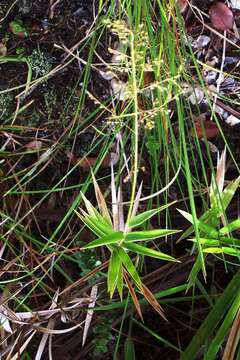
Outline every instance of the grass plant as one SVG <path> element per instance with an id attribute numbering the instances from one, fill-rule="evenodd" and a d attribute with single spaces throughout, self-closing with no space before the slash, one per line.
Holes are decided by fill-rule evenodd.
<path id="1" fill-rule="evenodd" d="M 77 45 L 70 48 L 62 43 L 54 45 L 61 54 L 61 63 L 33 77 L 31 59 L 26 56 L 0 56 L 1 69 L 14 63 L 28 66 L 22 82 L 0 90 L 0 100 L 9 94 L 15 99 L 16 107 L 8 117 L 0 114 L 1 147 L 0 151 L 1 205 L 0 212 L 1 234 L 0 258 L 2 263 L 0 278 L 1 299 L 0 308 L 1 357 L 8 359 L 54 357 L 54 341 L 58 336 L 69 345 L 69 334 L 82 333 L 81 327 L 85 328 L 87 356 L 102 358 L 108 351 L 110 358 L 117 359 L 123 354 L 125 359 L 137 359 L 138 335 L 140 330 L 157 346 L 171 348 L 175 357 L 185 360 L 197 358 L 216 359 L 225 351 L 224 360 L 231 353 L 231 360 L 239 349 L 239 331 L 236 324 L 239 318 L 240 291 L 239 274 L 240 243 L 239 236 L 240 221 L 236 212 L 231 217 L 229 209 L 233 202 L 238 205 L 240 173 L 233 146 L 229 143 L 218 117 L 213 113 L 215 96 L 202 76 L 204 66 L 186 39 L 186 28 L 175 0 L 109 1 L 100 0 L 90 29 Z M 60 115 L 61 122 L 60 129 L 54 129 L 54 111 L 49 110 L 46 126 L 29 126 L 19 121 L 36 105 L 30 95 L 47 85 L 71 66 L 78 74 Z M 205 134 L 200 140 L 196 134 L 195 117 L 189 99 L 189 93 L 194 86 L 201 89 L 213 114 L 212 119 L 217 125 L 224 148 L 215 155 Z M 119 93 L 114 95 L 109 81 L 109 96 L 103 99 L 94 92 L 94 81 L 101 79 L 103 70 L 112 74 L 114 79 L 126 85 L 125 100 L 119 100 Z M 80 141 L 88 132 L 94 134 L 86 150 L 76 157 L 75 151 Z M 172 324 L 177 315 L 181 324 L 189 330 L 189 339 L 181 338 Z M 101 59 L 101 51 L 108 43 L 110 56 L 119 55 L 121 60 L 115 63 Z M 161 315 L 158 329 L 151 322 L 157 314 L 145 316 L 149 303 Z M 229 281 L 220 286 L 221 280 L 217 279 L 219 267 Z M 29 148 L 29 143 L 36 140 L 41 142 L 41 148 Z M 219 93 L 217 98 L 231 104 L 231 98 Z M 228 167 L 230 163 L 235 179 L 228 180 Z M 90 295 L 93 289 L 98 290 L 94 300 Z M 162 331 L 161 326 L 170 328 L 169 333 Z M 79 101 L 71 102 L 77 92 Z M 199 303 L 204 307 L 201 313 L 198 308 Z M 176 336 L 168 337 L 171 329 Z M 196 114 L 201 115 L 197 105 Z"/>

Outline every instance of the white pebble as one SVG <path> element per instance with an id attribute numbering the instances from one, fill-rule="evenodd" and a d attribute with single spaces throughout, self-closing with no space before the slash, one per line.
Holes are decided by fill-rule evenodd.
<path id="1" fill-rule="evenodd" d="M 194 43 L 193 45 L 195 45 L 193 46 L 199 49 L 206 47 L 209 43 L 210 41 L 210 37 L 205 35 L 200 35 Z"/>
<path id="2" fill-rule="evenodd" d="M 231 115 L 226 119 L 226 123 L 231 126 L 234 126 L 240 123 L 240 119 L 234 116 L 235 115 Z"/>

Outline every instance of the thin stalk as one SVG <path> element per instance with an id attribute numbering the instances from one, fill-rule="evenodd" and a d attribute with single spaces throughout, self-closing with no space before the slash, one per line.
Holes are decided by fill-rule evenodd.
<path id="1" fill-rule="evenodd" d="M 133 85 L 134 101 L 134 122 L 133 127 L 134 125 L 134 153 L 133 174 L 132 189 L 131 193 L 130 204 L 127 219 L 127 223 L 130 219 L 133 207 L 136 190 L 137 182 L 138 160 L 138 138 L 139 134 L 138 127 L 138 96 L 137 85 L 136 68 L 136 64 L 134 44 L 134 33 L 130 32 L 131 42 L 131 51 L 132 73 L 132 81 Z"/>

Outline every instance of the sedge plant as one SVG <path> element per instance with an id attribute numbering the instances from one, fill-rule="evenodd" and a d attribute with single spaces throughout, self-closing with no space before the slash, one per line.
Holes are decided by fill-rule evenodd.
<path id="1" fill-rule="evenodd" d="M 121 299 L 123 295 L 123 289 L 124 281 L 128 288 L 135 304 L 140 314 L 140 308 L 133 289 L 131 281 L 156 310 L 163 315 L 159 305 L 152 294 L 142 282 L 132 256 L 137 255 L 147 256 L 161 260 L 170 261 L 179 261 L 171 256 L 156 250 L 148 246 L 149 242 L 155 239 L 178 233 L 179 230 L 166 229 L 140 230 L 135 231 L 135 229 L 140 227 L 158 213 L 171 205 L 169 204 L 137 214 L 142 190 L 142 183 L 140 186 L 136 195 L 132 208 L 131 215 L 125 223 L 124 216 L 122 194 L 121 185 L 117 190 L 112 166 L 111 184 L 112 206 L 112 213 L 110 213 L 103 195 L 93 174 L 92 174 L 95 193 L 99 210 L 98 211 L 82 193 L 82 197 L 87 211 L 80 209 L 80 213 L 77 214 L 84 224 L 98 237 L 81 248 L 84 250 L 100 247 L 106 247 L 109 252 L 109 258 L 107 284 L 108 291 L 111 299 L 116 289 L 117 289 Z"/>
<path id="2" fill-rule="evenodd" d="M 224 188 L 224 183 L 226 167 L 226 147 L 221 156 L 218 160 L 216 178 L 213 174 L 209 194 L 209 200 L 210 204 L 209 209 L 206 210 L 197 221 L 196 225 L 199 231 L 199 238 L 195 238 L 189 239 L 196 244 L 198 240 L 203 248 L 203 253 L 206 254 L 230 255 L 240 258 L 240 240 L 237 238 L 232 236 L 232 232 L 238 230 L 240 227 L 240 219 L 235 219 L 229 223 L 228 222 L 226 216 L 226 210 L 228 207 L 240 184 L 240 177 L 231 182 Z M 182 235 L 180 239 L 189 237 L 194 231 L 194 220 L 191 213 L 178 209 L 178 211 L 192 224 Z M 200 269 L 200 258 L 198 257 L 192 270 L 189 279 L 190 285 L 193 285 Z"/>

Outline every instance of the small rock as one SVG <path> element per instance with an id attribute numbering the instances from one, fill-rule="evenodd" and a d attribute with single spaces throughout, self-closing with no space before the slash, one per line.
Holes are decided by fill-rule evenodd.
<path id="1" fill-rule="evenodd" d="M 230 77 L 226 77 L 221 84 L 220 89 L 222 91 L 233 91 L 236 87 L 236 82 L 234 78 Z"/>
<path id="2" fill-rule="evenodd" d="M 210 151 L 213 153 L 218 153 L 219 150 L 218 149 L 216 145 L 209 141 L 207 141 L 207 142 L 209 146 Z"/>
<path id="3" fill-rule="evenodd" d="M 231 6 L 235 9 L 236 9 L 240 10 L 240 0 L 231 0 Z"/>
<path id="4" fill-rule="evenodd" d="M 240 63 L 240 57 L 238 56 L 226 56 L 224 62 L 224 68 L 228 65 L 233 65 L 238 63 L 239 61 Z"/>
<path id="5" fill-rule="evenodd" d="M 210 40 L 210 37 L 205 35 L 200 35 L 196 40 L 195 42 L 194 40 L 193 46 L 198 49 L 201 49 L 205 47 L 209 44 Z"/>
<path id="6" fill-rule="evenodd" d="M 215 71 L 206 71 L 204 75 L 205 81 L 206 79 L 207 84 L 211 85 L 212 84 L 216 81 L 217 76 L 217 72 Z"/>
<path id="7" fill-rule="evenodd" d="M 215 112 L 221 116 L 223 116 L 224 112 L 224 109 L 217 105 L 215 107 Z"/>
<path id="8" fill-rule="evenodd" d="M 240 123 L 240 119 L 234 116 L 235 115 L 231 115 L 226 119 L 226 123 L 231 126 L 234 126 Z"/>

